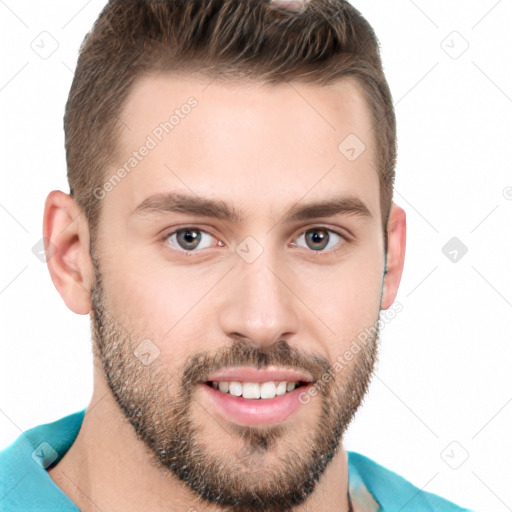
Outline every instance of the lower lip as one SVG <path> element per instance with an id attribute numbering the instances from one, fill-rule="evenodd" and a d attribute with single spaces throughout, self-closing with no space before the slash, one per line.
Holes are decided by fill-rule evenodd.
<path id="1" fill-rule="evenodd" d="M 266 424 L 282 422 L 295 412 L 302 404 L 299 399 L 300 395 L 308 390 L 311 384 L 301 386 L 293 391 L 281 396 L 277 396 L 272 399 L 246 399 L 228 394 L 214 389 L 207 384 L 201 384 L 200 387 L 214 410 L 229 421 L 242 425 L 249 425 Z"/>

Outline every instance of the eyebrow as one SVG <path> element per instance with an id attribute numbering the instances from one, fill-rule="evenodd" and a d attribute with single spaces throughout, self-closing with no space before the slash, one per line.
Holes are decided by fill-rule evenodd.
<path id="1" fill-rule="evenodd" d="M 144 200 L 133 210 L 132 214 L 143 215 L 160 215 L 168 213 L 180 213 L 208 217 L 228 221 L 232 223 L 239 223 L 243 222 L 242 212 L 223 200 L 203 197 L 181 193 L 154 194 Z M 301 221 L 323 217 L 329 217 L 341 214 L 358 216 L 362 218 L 372 218 L 372 214 L 366 205 L 357 196 L 347 195 L 304 204 L 297 203 L 288 209 L 281 218 L 287 223 Z"/>

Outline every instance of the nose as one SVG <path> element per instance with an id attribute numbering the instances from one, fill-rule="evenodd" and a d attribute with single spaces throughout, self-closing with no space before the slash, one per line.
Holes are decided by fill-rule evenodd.
<path id="1" fill-rule="evenodd" d="M 298 308 L 301 302 L 294 293 L 292 284 L 288 282 L 291 278 L 291 273 L 275 262 L 271 255 L 264 251 L 252 264 L 242 260 L 237 262 L 236 266 L 228 276 L 229 280 L 223 288 L 219 315 L 220 327 L 229 338 L 242 338 L 260 348 L 270 347 L 280 340 L 286 339 L 298 333 L 300 328 L 300 318 Z"/>

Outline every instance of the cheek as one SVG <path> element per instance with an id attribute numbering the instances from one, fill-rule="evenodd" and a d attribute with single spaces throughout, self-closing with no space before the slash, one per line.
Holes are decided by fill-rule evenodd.
<path id="1" fill-rule="evenodd" d="M 329 361 L 334 362 L 348 350 L 354 341 L 359 339 L 374 326 L 379 317 L 382 282 L 382 277 L 379 266 L 373 260 L 369 264 L 361 259 L 355 258 L 345 264 L 320 274 L 311 275 L 303 278 L 298 295 L 304 298 L 304 302 L 307 306 L 302 317 L 306 337 L 315 341 L 322 347 Z M 348 362 L 348 367 L 353 363 Z"/>
<path id="2" fill-rule="evenodd" d="M 206 325 L 215 316 L 207 293 L 219 279 L 215 272 L 204 270 L 200 272 L 183 266 L 130 264 L 126 259 L 113 265 L 102 265 L 105 289 L 109 299 L 112 312 L 125 329 L 133 335 L 135 340 L 148 338 L 154 342 L 160 350 L 163 361 L 170 366 L 176 366 L 184 363 L 185 359 L 193 353 L 204 350 L 209 346 L 214 346 L 213 341 L 212 329 L 206 329 Z"/>
<path id="3" fill-rule="evenodd" d="M 337 267 L 333 266 L 327 269 L 302 277 L 298 288 L 308 307 L 328 324 L 335 332 L 340 333 L 366 326 L 376 321 L 379 311 L 381 290 L 383 281 L 378 264 L 373 261 L 369 265 L 356 257 Z"/>

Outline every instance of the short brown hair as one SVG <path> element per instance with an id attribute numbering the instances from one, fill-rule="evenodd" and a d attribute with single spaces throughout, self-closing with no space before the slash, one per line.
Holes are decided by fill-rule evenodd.
<path id="1" fill-rule="evenodd" d="M 385 245 L 387 249 L 387 225 L 392 199 L 396 159 L 396 123 L 391 94 L 383 72 L 378 40 L 371 26 L 357 10 L 345 0 L 313 0 L 297 11 L 286 9 L 281 4 L 267 0 L 110 0 L 85 38 L 80 53 L 65 112 L 64 122 L 68 180 L 71 194 L 83 210 L 88 220 L 91 234 L 95 232 L 99 218 L 101 202 L 92 192 L 102 184 L 108 168 L 115 163 L 122 124 L 119 115 L 136 79 L 153 72 L 199 73 L 207 77 L 227 79 L 250 79 L 270 83 L 282 83 L 290 80 L 326 85 L 346 77 L 354 77 L 361 86 L 372 115 Z"/>

